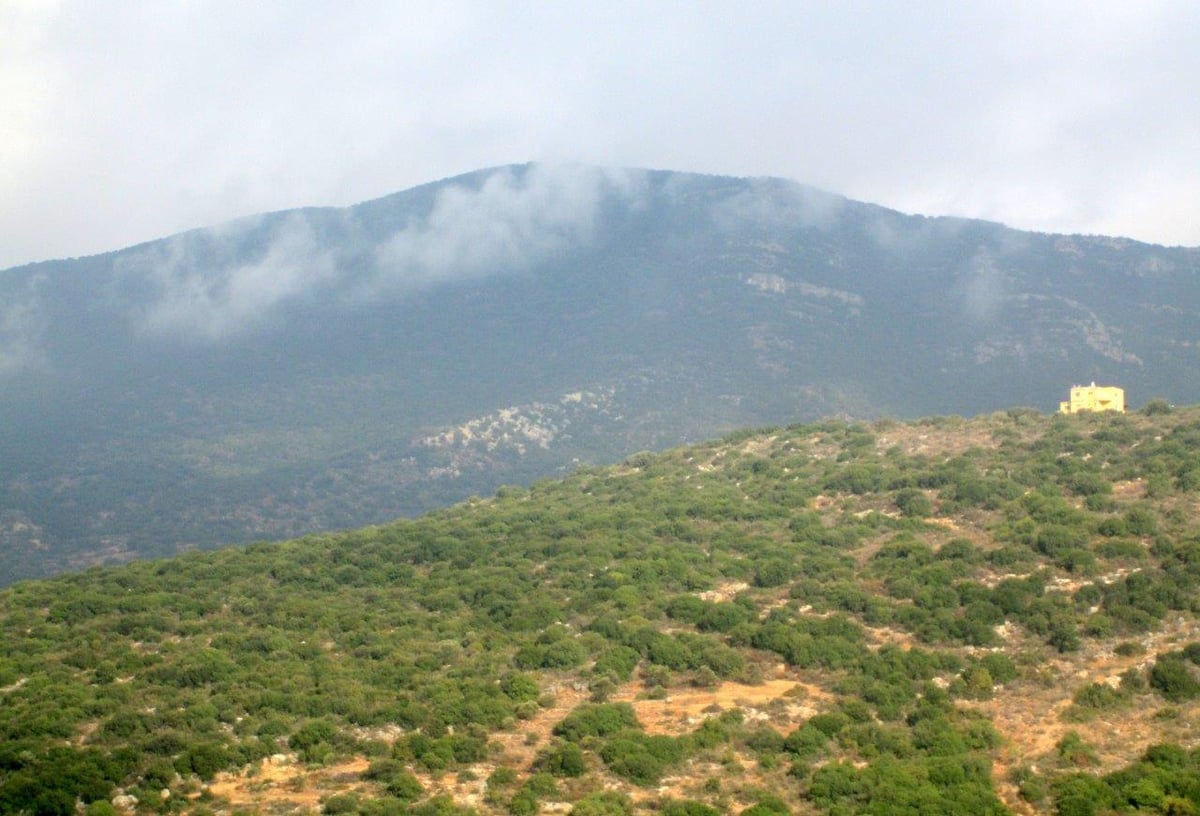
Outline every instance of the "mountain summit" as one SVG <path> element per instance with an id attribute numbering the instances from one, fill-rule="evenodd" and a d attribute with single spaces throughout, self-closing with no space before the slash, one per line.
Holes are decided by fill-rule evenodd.
<path id="1" fill-rule="evenodd" d="M 973 414 L 1021 403 L 1052 409 L 1072 384 L 1092 380 L 1122 384 L 1135 405 L 1154 395 L 1185 403 L 1200 400 L 1195 332 L 1200 306 L 1200 252 L 1111 238 L 1033 234 L 982 221 L 905 215 L 784 181 L 572 166 L 523 165 L 478 171 L 344 209 L 306 209 L 261 215 L 89 258 L 41 263 L 0 271 L 0 579 L 9 580 L 91 563 L 381 521 L 568 468 L 716 435 L 734 427 L 841 416 Z"/>

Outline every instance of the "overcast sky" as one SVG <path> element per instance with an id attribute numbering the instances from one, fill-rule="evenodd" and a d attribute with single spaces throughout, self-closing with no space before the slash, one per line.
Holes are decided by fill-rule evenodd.
<path id="1" fill-rule="evenodd" d="M 1158 243 L 1200 245 L 1200 2 L 929 2 L 651 2 L 404 2 L 0 0 L 0 268 L 31 261 L 95 253 L 252 213 L 309 205 L 346 205 L 481 167 L 532 160 L 567 161 L 729 174 L 781 176 L 908 212 L 983 217 L 1027 229 L 1123 235 Z"/>

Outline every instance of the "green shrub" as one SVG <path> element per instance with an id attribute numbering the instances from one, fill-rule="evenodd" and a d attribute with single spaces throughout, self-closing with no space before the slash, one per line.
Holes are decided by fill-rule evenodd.
<path id="1" fill-rule="evenodd" d="M 1160 744 L 1149 745 L 1143 754 L 1142 760 L 1155 766 L 1164 769 L 1181 770 L 1188 767 L 1191 763 L 1188 752 L 1177 744 Z"/>
<path id="2" fill-rule="evenodd" d="M 500 688 L 508 697 L 517 702 L 530 701 L 535 701 L 540 693 L 540 688 L 535 677 L 529 674 L 517 673 L 510 673 L 501 678 Z"/>
<path id="3" fill-rule="evenodd" d="M 1051 790 L 1058 816 L 1094 816 L 1108 811 L 1113 802 L 1113 791 L 1103 781 L 1089 774 L 1076 773 L 1053 780 Z"/>
<path id="4" fill-rule="evenodd" d="M 336 794 L 326 799 L 322 805 L 322 813 L 331 816 L 335 816 L 338 814 L 346 814 L 357 813 L 359 809 L 359 798 L 356 794 L 348 793 L 346 794 Z"/>
<path id="5" fill-rule="evenodd" d="M 582 750 L 575 742 L 557 742 L 539 752 L 532 765 L 536 770 L 560 777 L 580 777 L 588 770 Z"/>
<path id="6" fill-rule="evenodd" d="M 584 797 L 576 803 L 570 812 L 568 816 L 630 816 L 633 812 L 633 804 L 627 796 L 615 791 L 601 791 Z"/>
<path id="7" fill-rule="evenodd" d="M 832 735 L 813 723 L 812 719 L 793 731 L 785 738 L 783 746 L 784 750 L 802 759 L 813 759 L 824 751 Z M 837 733 L 849 720 L 845 719 L 832 733 Z M 832 727 L 828 723 L 826 727 Z"/>
<path id="8" fill-rule="evenodd" d="M 1119 656 L 1127 657 L 1139 655 L 1145 653 L 1145 648 L 1142 644 L 1135 641 L 1124 641 L 1114 646 L 1114 653 Z"/>
<path id="9" fill-rule="evenodd" d="M 923 518 L 932 515 L 934 511 L 934 504 L 923 491 L 915 488 L 906 488 L 897 492 L 895 502 L 896 506 L 905 517 Z"/>
<path id="10" fill-rule="evenodd" d="M 224 746 L 212 743 L 201 743 L 188 748 L 175 764 L 182 773 L 193 772 L 204 781 L 211 781 L 217 773 L 233 765 L 235 759 Z"/>
<path id="11" fill-rule="evenodd" d="M 681 761 L 686 753 L 685 741 L 663 736 L 650 736 L 637 732 L 626 732 L 607 741 L 600 750 L 600 755 L 612 773 L 640 785 L 651 785 L 658 781 L 668 766 Z"/>
<path id="12" fill-rule="evenodd" d="M 474 816 L 474 809 L 458 806 L 450 795 L 440 795 L 431 798 L 423 803 L 410 807 L 408 813 L 412 816 Z"/>
<path id="13" fill-rule="evenodd" d="M 558 784 L 552 775 L 545 773 L 539 772 L 531 775 L 526 781 L 524 787 L 527 788 L 539 797 L 551 796 L 557 794 L 558 790 Z"/>
<path id="14" fill-rule="evenodd" d="M 546 645 L 533 644 L 522 647 L 514 656 L 513 662 L 519 669 L 557 669 L 572 668 L 581 664 L 587 658 L 587 652 L 577 640 L 565 638 Z"/>
<path id="15" fill-rule="evenodd" d="M 1157 658 L 1149 673 L 1149 685 L 1171 702 L 1183 702 L 1200 696 L 1200 685 L 1179 653 L 1163 654 Z"/>
<path id="16" fill-rule="evenodd" d="M 957 538 L 947 542 L 936 552 L 935 559 L 942 560 L 960 561 L 968 563 L 974 563 L 980 560 L 980 553 L 974 543 L 967 539 Z"/>
<path id="17" fill-rule="evenodd" d="M 992 697 L 995 681 L 989 671 L 981 665 L 977 664 L 967 668 L 963 673 L 961 679 L 961 685 L 957 684 L 953 687 L 963 696 L 969 699 L 986 700 Z"/>
<path id="18" fill-rule="evenodd" d="M 389 795 L 403 802 L 411 802 L 419 799 L 424 792 L 423 787 L 415 775 L 405 768 L 394 773 L 386 780 L 385 789 Z"/>
<path id="19" fill-rule="evenodd" d="M 1079 767 L 1095 765 L 1099 760 L 1093 747 L 1086 743 L 1078 732 L 1072 730 L 1067 732 L 1057 743 L 1055 749 L 1058 756 L 1066 764 Z"/>
<path id="20" fill-rule="evenodd" d="M 338 735 L 338 729 L 333 723 L 327 720 L 312 720 L 299 727 L 289 738 L 289 746 L 299 754 L 304 761 L 317 762 L 322 761 L 331 751 L 331 745 Z"/>
<path id="21" fill-rule="evenodd" d="M 746 747 L 757 753 L 764 754 L 774 754 L 783 750 L 785 745 L 785 738 L 774 729 L 767 726 L 762 726 L 747 733 L 743 739 Z"/>
<path id="22" fill-rule="evenodd" d="M 721 816 L 722 812 L 716 808 L 693 800 L 669 800 L 663 804 L 660 812 L 661 816 Z"/>
<path id="23" fill-rule="evenodd" d="M 640 728 L 633 708 L 627 703 L 605 703 L 603 704 L 585 704 L 576 708 L 554 727 L 553 734 L 575 743 L 587 736 L 607 737 L 627 729 Z"/>
<path id="24" fill-rule="evenodd" d="M 1007 654 L 1000 652 L 993 652 L 987 654 L 979 660 L 980 666 L 989 673 L 994 683 L 1002 685 L 1014 680 L 1018 675 L 1017 667 L 1013 661 Z"/>
<path id="25" fill-rule="evenodd" d="M 641 658 L 640 654 L 634 649 L 621 645 L 617 645 L 604 650 L 597 656 L 593 670 L 597 674 L 611 674 L 623 682 L 628 681 Z"/>
<path id="26" fill-rule="evenodd" d="M 1071 706 L 1063 712 L 1063 719 L 1073 722 L 1081 722 L 1090 720 L 1103 712 L 1115 710 L 1130 702 L 1130 694 L 1123 689 L 1116 689 L 1106 683 L 1092 683 L 1081 688 L 1074 694 Z"/>
<path id="27" fill-rule="evenodd" d="M 1153 512 L 1143 507 L 1133 507 L 1126 512 L 1123 520 L 1129 533 L 1136 536 L 1151 536 L 1157 531 L 1157 520 Z"/>

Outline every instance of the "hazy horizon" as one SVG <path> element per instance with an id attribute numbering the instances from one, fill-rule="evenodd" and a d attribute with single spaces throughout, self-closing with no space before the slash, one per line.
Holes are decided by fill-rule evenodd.
<path id="1" fill-rule="evenodd" d="M 494 6 L 470 1 L 425 7 L 363 2 L 333 10 L 321 3 L 84 5 L 46 0 L 15 0 L 0 11 L 0 35 L 9 45 L 0 73 L 7 111 L 0 133 L 0 266 L 94 254 L 249 215 L 306 206 L 344 206 L 477 169 L 535 160 L 758 177 L 780 177 L 909 213 L 983 218 L 1027 230 L 1121 236 L 1166 245 L 1199 245 L 1200 101 L 1182 78 L 1198 75 L 1200 7 L 1182 2 L 1013 4 L 1003 8 L 931 2 L 798 7 L 794 4 L 631 3 Z"/>

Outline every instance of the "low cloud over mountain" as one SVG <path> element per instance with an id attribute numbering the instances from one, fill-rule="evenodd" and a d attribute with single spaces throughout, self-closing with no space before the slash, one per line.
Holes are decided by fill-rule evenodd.
<path id="1" fill-rule="evenodd" d="M 989 222 L 910 216 L 784 181 L 586 167 L 529 165 L 481 171 L 350 207 L 270 213 L 98 256 L 0 271 L 0 517 L 0 568 L 10 577 L 78 564 L 383 520 L 574 466 L 713 435 L 731 428 L 842 414 L 857 416 L 977 413 L 1022 404 L 1051 409 L 1074 382 L 1098 380 L 1124 384 L 1134 405 L 1154 395 L 1182 403 L 1200 399 L 1194 327 L 1200 319 L 1200 252 L 1111 238 L 1023 233 Z"/>

